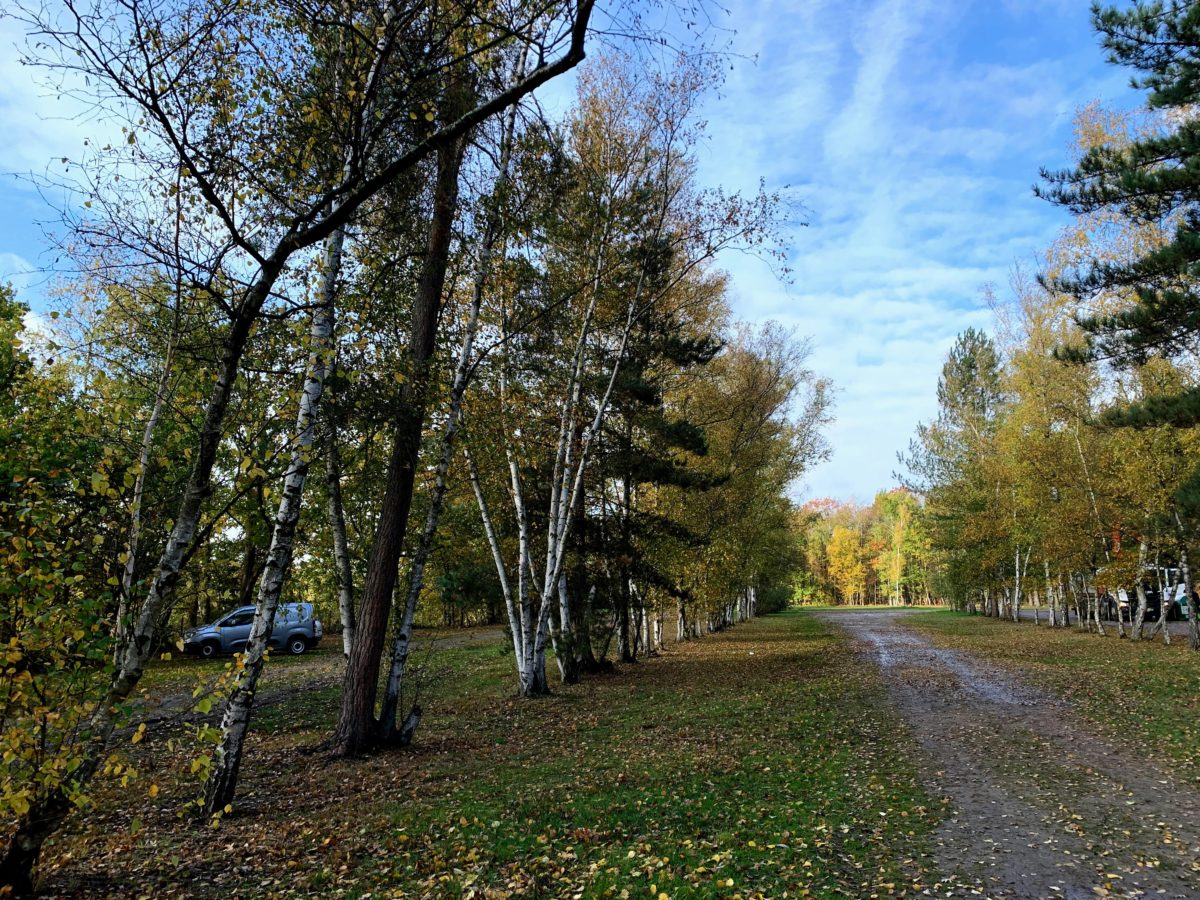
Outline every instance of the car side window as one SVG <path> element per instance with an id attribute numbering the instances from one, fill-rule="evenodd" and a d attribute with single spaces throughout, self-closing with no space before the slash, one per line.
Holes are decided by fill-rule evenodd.
<path id="1" fill-rule="evenodd" d="M 254 612 L 246 612 L 233 615 L 226 619 L 222 624 L 225 627 L 232 627 L 248 625 L 253 621 L 254 616 Z"/>

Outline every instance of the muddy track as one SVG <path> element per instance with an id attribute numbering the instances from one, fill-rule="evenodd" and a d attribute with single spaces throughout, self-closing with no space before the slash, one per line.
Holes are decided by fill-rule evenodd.
<path id="1" fill-rule="evenodd" d="M 1012 674 L 935 644 L 904 625 L 905 611 L 827 611 L 817 615 L 851 634 L 859 652 L 882 670 L 891 704 L 906 721 L 924 753 L 918 764 L 931 791 L 950 800 L 951 812 L 937 834 L 936 857 L 945 878 L 931 893 L 940 896 L 1092 898 L 1098 896 L 1200 898 L 1200 803 L 1191 790 L 1175 783 L 1166 769 L 1128 749 L 1118 748 L 1089 732 L 1059 700 L 1034 689 Z"/>

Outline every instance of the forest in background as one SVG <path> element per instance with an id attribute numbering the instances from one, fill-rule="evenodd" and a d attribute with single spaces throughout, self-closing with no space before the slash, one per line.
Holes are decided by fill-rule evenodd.
<path id="1" fill-rule="evenodd" d="M 892 605 L 932 605 L 942 601 L 933 577 L 938 563 L 929 536 L 922 499 L 904 487 L 878 493 L 870 507 L 826 498 L 806 502 L 797 513 L 795 524 L 803 565 L 795 581 L 794 600 L 803 604 Z"/>

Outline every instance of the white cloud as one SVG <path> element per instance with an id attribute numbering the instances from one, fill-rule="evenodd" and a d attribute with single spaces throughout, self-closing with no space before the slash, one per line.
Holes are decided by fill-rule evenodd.
<path id="1" fill-rule="evenodd" d="M 4 122 L 5 138 L 0 144 L 0 171 L 7 175 L 14 173 L 43 173 L 52 160 L 77 157 L 82 148 L 87 129 L 81 128 L 80 117 L 87 112 L 76 100 L 64 97 L 40 81 L 46 74 L 43 70 L 22 64 L 20 56 L 25 40 L 23 29 L 16 20 L 0 17 L 0 94 L 0 121 Z"/>
<path id="2" fill-rule="evenodd" d="M 17 254 L 6 252 L 0 252 L 0 284 L 10 284 L 15 288 L 19 295 L 24 291 L 28 290 L 36 276 L 35 267 L 28 261 Z"/>
<path id="3" fill-rule="evenodd" d="M 1073 109 L 1095 96 L 1121 97 L 1123 74 L 1103 65 L 1082 6 L 1064 3 L 1043 9 L 1034 30 L 1030 3 L 956 5 L 894 0 L 839 0 L 798 4 L 761 0 L 737 5 L 734 15 L 738 46 L 758 61 L 735 66 L 721 97 L 708 104 L 711 140 L 700 161 L 703 178 L 735 189 L 753 190 L 760 176 L 773 188 L 791 184 L 811 212 L 811 228 L 796 230 L 789 253 L 795 283 L 780 286 L 764 264 L 737 255 L 721 260 L 732 276 L 734 313 L 750 320 L 774 318 L 813 338 L 812 367 L 838 385 L 837 421 L 829 433 L 834 457 L 809 475 L 805 493 L 867 500 L 892 483 L 897 452 L 906 448 L 917 424 L 935 413 L 935 386 L 942 362 L 957 333 L 969 326 L 988 327 L 991 317 L 980 297 L 984 283 L 1005 284 L 1013 262 L 1026 261 L 1052 238 L 1066 216 L 1031 196 L 1040 163 L 1062 163 Z M 1052 37 L 1065 21 L 1075 42 L 1062 45 Z M 989 34 L 992 26 L 1008 25 L 1009 33 Z"/>
<path id="4" fill-rule="evenodd" d="M 825 137 L 826 157 L 835 167 L 851 167 L 870 158 L 872 150 L 889 137 L 888 119 L 899 81 L 894 75 L 907 43 L 919 25 L 924 4 L 902 0 L 881 0 L 865 14 L 865 22 L 850 30 L 850 40 L 857 52 L 859 63 L 850 100 L 828 126 Z"/>

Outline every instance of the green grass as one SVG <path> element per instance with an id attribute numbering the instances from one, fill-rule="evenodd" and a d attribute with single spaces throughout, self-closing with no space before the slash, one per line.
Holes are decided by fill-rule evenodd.
<path id="1" fill-rule="evenodd" d="M 612 701 L 601 705 L 564 698 L 545 700 L 547 728 L 534 735 L 492 736 L 507 752 L 456 760 L 438 776 L 458 780 L 451 791 L 398 804 L 392 809 L 392 829 L 423 836 L 415 849 L 395 856 L 400 882 L 434 890 L 444 873 L 422 864 L 432 856 L 463 872 L 444 884 L 450 894 L 481 885 L 549 896 L 658 892 L 691 896 L 778 895 L 785 891 L 809 891 L 820 896 L 853 896 L 910 885 L 925 877 L 925 838 L 934 816 L 907 763 L 910 750 L 896 723 L 875 704 L 880 686 L 850 672 L 840 640 L 814 619 L 793 613 L 746 625 L 696 648 L 689 659 L 657 660 L 631 685 L 619 676 L 597 686 Z"/>
<path id="2" fill-rule="evenodd" d="M 337 688 L 293 696 L 259 710 L 236 811 L 215 831 L 175 818 L 174 808 L 195 790 L 160 744 L 153 752 L 162 793 L 153 804 L 137 791 L 102 797 L 98 823 L 67 836 L 51 877 L 61 891 L 104 873 L 107 891 L 179 887 L 201 895 L 271 888 L 281 893 L 402 893 L 407 896 L 676 897 L 864 897 L 912 892 L 931 879 L 930 835 L 942 811 L 922 790 L 911 763 L 916 751 L 904 727 L 884 705 L 878 676 L 851 654 L 844 638 L 814 617 L 794 611 L 750 622 L 607 676 L 597 676 L 533 702 L 515 699 L 512 655 L 493 644 L 441 650 L 427 661 L 435 687 L 414 749 L 339 762 L 296 749 L 322 740 L 336 710 Z M 147 824 L 135 838 L 120 824 L 136 817 Z M 248 873 L 227 865 L 231 846 Z"/>
<path id="3" fill-rule="evenodd" d="M 1170 647 L 1155 643 L 1104 638 L 1075 630 L 1035 627 L 1032 622 L 1015 623 L 946 610 L 911 616 L 905 623 L 924 631 L 941 643 L 1015 669 L 1041 687 L 1061 696 L 1104 734 L 1118 740 L 1138 742 L 1147 751 L 1174 761 L 1180 776 L 1200 785 L 1200 773 L 1191 771 L 1200 745 L 1200 655 L 1189 650 L 1185 639 L 1176 637 Z"/>

